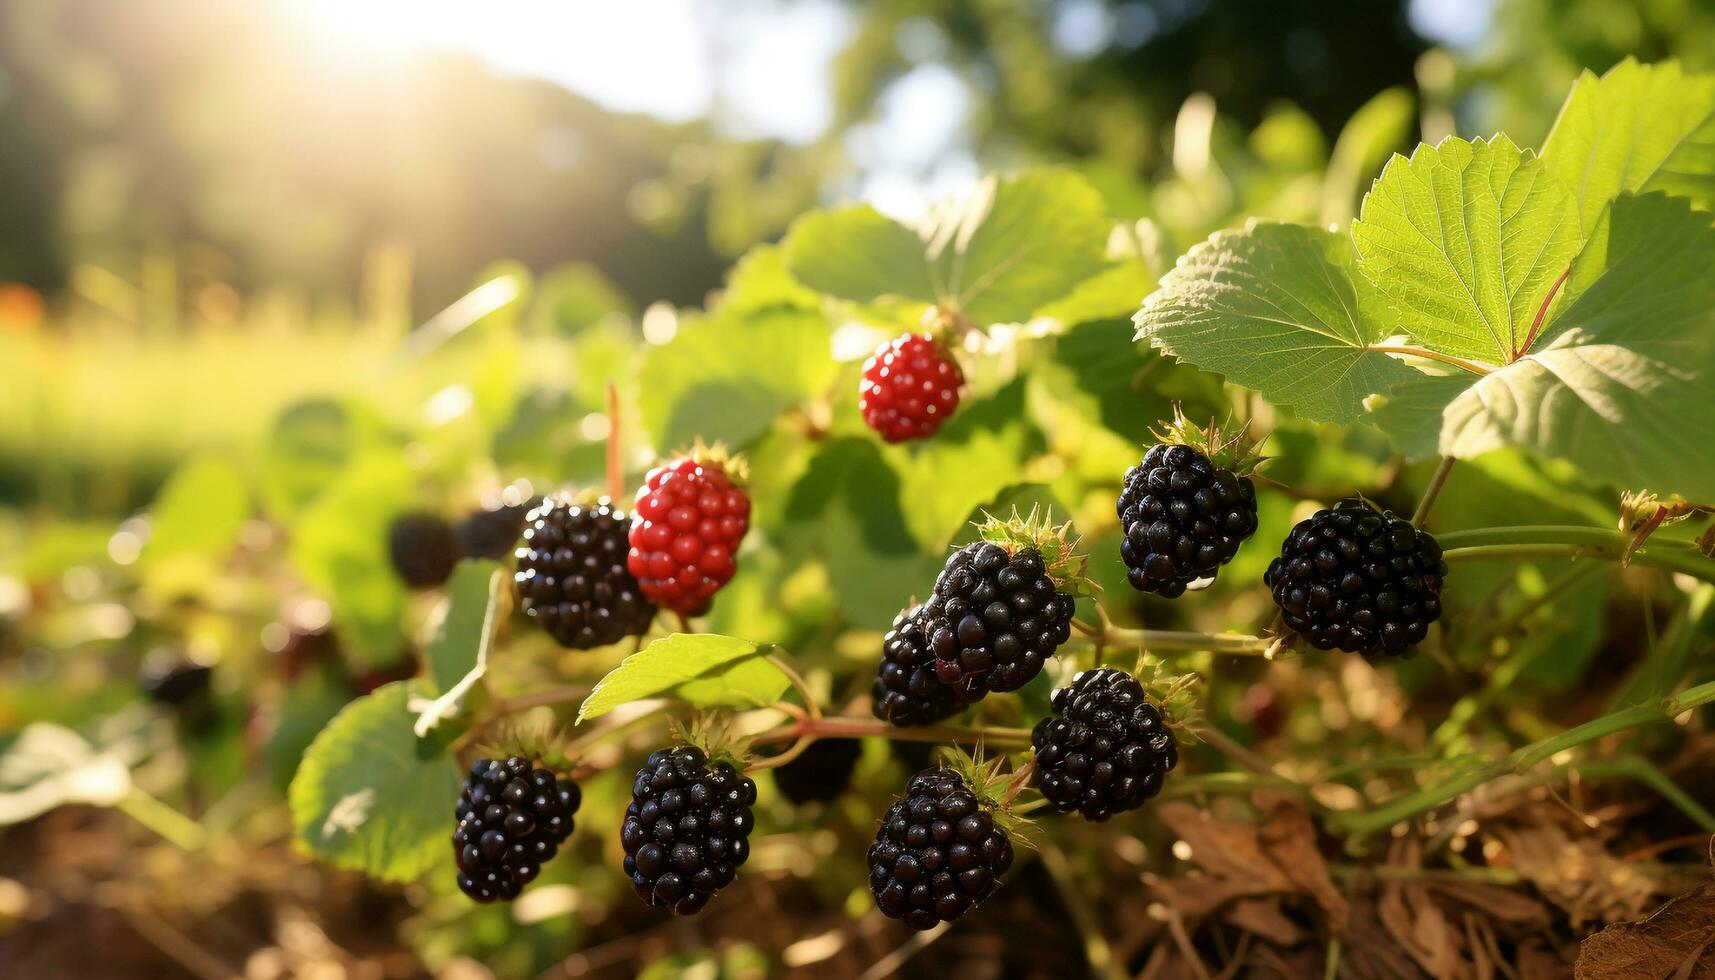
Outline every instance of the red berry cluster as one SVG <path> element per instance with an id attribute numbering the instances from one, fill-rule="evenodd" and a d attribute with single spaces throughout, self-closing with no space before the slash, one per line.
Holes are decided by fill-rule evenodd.
<path id="1" fill-rule="evenodd" d="M 681 458 L 651 471 L 635 499 L 633 521 L 630 532 L 628 566 L 645 596 L 660 606 L 691 617 L 707 611 L 713 596 L 735 573 L 734 555 L 749 526 L 749 498 L 717 461 L 695 455 Z"/>
<path id="2" fill-rule="evenodd" d="M 858 401 L 864 421 L 890 443 L 931 437 L 957 408 L 964 379 L 961 371 L 944 346 L 925 334 L 906 334 L 882 346 L 864 365 Z"/>

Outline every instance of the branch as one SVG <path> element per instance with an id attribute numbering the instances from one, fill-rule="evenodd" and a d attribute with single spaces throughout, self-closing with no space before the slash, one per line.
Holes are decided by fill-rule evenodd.
<path id="1" fill-rule="evenodd" d="M 1630 539 L 1623 532 L 1583 526 L 1517 526 L 1445 532 L 1436 538 L 1444 550 L 1443 558 L 1449 562 L 1492 559 L 1592 558 L 1620 562 Z M 1631 563 L 1679 572 L 1710 582 L 1715 582 L 1715 561 L 1705 558 L 1691 545 L 1679 542 L 1653 541 L 1647 549 L 1633 556 Z"/>
<path id="2" fill-rule="evenodd" d="M 1442 457 L 1411 519 L 1411 524 L 1415 527 L 1422 527 L 1428 516 L 1440 492 L 1455 461 L 1454 457 L 1450 455 Z"/>

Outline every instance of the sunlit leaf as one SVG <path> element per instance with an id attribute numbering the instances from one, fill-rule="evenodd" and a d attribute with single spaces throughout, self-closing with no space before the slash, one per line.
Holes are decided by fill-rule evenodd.
<path id="1" fill-rule="evenodd" d="M 437 867 L 452 874 L 448 818 L 459 793 L 460 771 L 440 740 L 416 738 L 406 703 L 411 696 L 428 693 L 419 682 L 397 682 L 386 685 L 346 706 L 310 744 L 291 783 L 288 796 L 296 840 L 314 854 L 337 867 L 358 870 L 384 880 L 409 881 Z"/>
<path id="2" fill-rule="evenodd" d="M 699 707 L 745 703 L 762 706 L 776 699 L 787 684 L 784 673 L 762 658 L 774 649 L 768 645 L 717 634 L 674 634 L 657 640 L 627 658 L 605 676 L 580 706 L 578 722 L 595 718 L 628 703 L 646 698 L 677 696 Z M 766 667 L 747 666 L 747 662 L 759 659 Z"/>

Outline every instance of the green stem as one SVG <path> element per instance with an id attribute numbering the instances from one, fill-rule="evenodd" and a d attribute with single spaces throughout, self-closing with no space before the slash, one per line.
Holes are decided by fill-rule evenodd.
<path id="1" fill-rule="evenodd" d="M 1629 538 L 1623 532 L 1583 526 L 1516 526 L 1444 532 L 1437 536 L 1445 560 L 1452 562 L 1489 559 L 1518 560 L 1560 558 L 1591 558 L 1613 561 L 1622 560 Z M 1715 583 L 1715 562 L 1705 558 L 1691 545 L 1680 542 L 1652 541 L 1646 549 L 1632 556 L 1630 563 L 1678 572 Z"/>
<path id="2" fill-rule="evenodd" d="M 1524 772 L 1563 751 L 1652 722 L 1671 719 L 1685 711 L 1715 700 L 1715 681 L 1685 690 L 1679 695 L 1625 709 L 1602 716 L 1553 736 L 1520 748 L 1504 758 L 1459 774 L 1447 780 L 1368 810 L 1341 813 L 1331 817 L 1332 822 L 1354 836 L 1373 834 L 1445 803 L 1490 781 L 1511 774 Z"/>
<path id="3" fill-rule="evenodd" d="M 876 737 L 899 741 L 986 743 L 1025 746 L 1030 744 L 1030 729 L 987 726 L 936 725 L 906 728 L 895 726 L 879 720 L 845 717 L 824 717 L 819 718 L 807 717 L 759 735 L 755 744 L 767 744 L 810 736 L 821 738 L 849 738 Z"/>
<path id="4" fill-rule="evenodd" d="M 115 805 L 118 810 L 181 849 L 188 851 L 200 851 L 207 845 L 209 834 L 200 824 L 137 787 L 133 786 Z"/>
<path id="5" fill-rule="evenodd" d="M 1715 817 L 1656 766 L 1642 757 L 1624 757 L 1619 759 L 1581 763 L 1576 768 L 1580 775 L 1592 778 L 1627 778 L 1646 785 L 1675 807 L 1707 833 L 1715 834 Z"/>
<path id="6" fill-rule="evenodd" d="M 1411 519 L 1412 526 L 1421 527 L 1425 522 L 1444 484 L 1456 458 L 1450 455 L 1442 457 Z"/>
<path id="7" fill-rule="evenodd" d="M 1214 634 L 1197 632 L 1123 628 L 1109 624 L 1100 632 L 1092 635 L 1092 641 L 1105 645 L 1141 648 L 1154 652 L 1212 652 L 1231 655 L 1261 656 L 1272 641 L 1268 638 L 1236 633 Z"/>

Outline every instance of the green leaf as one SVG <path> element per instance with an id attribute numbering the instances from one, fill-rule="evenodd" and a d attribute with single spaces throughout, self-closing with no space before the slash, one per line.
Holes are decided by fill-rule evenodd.
<path id="1" fill-rule="evenodd" d="M 460 682 L 478 665 L 479 655 L 486 637 L 485 627 L 492 623 L 505 578 L 498 562 L 487 560 L 465 560 L 458 563 L 446 586 L 446 594 L 430 627 L 425 653 L 430 676 L 438 693 L 444 693 Z"/>
<path id="2" fill-rule="evenodd" d="M 410 881 L 435 868 L 450 865 L 448 838 L 449 816 L 459 793 L 459 769 L 440 742 L 415 737 L 407 700 L 428 691 L 415 681 L 390 683 L 346 706 L 313 741 L 301 761 L 287 793 L 297 841 L 335 867 L 361 871 L 389 881 Z"/>
<path id="3" fill-rule="evenodd" d="M 783 246 L 787 267 L 796 280 L 825 294 L 866 304 L 890 296 L 958 310 L 980 326 L 1026 320 L 1038 309 L 1069 294 L 1082 281 L 1102 270 L 1111 226 L 1102 197 L 1083 177 L 1069 171 L 1043 170 L 1002 178 L 988 178 L 968 193 L 934 207 L 919 233 L 864 205 L 808 215 L 794 224 Z"/>
<path id="4" fill-rule="evenodd" d="M 1705 207 L 1715 201 L 1715 75 L 1684 73 L 1675 61 L 1645 66 L 1628 57 L 1599 78 L 1586 70 L 1574 85 L 1542 150 L 1542 160 L 1575 196 L 1582 233 L 1589 234 L 1610 202 L 1622 192 L 1658 190 L 1689 196 Z"/>
<path id="5" fill-rule="evenodd" d="M 1505 365 L 1522 349 L 1535 316 L 1578 250 L 1581 238 L 1572 196 L 1541 162 L 1501 135 L 1492 140 L 1468 142 L 1450 136 L 1435 146 L 1420 145 L 1408 160 L 1395 155 L 1367 195 L 1351 232 L 1363 273 L 1389 300 L 1388 333 L 1405 333 L 1431 349 L 1463 358 Z"/>
<path id="6" fill-rule="evenodd" d="M 664 450 L 690 444 L 695 437 L 724 441 L 737 448 L 747 445 L 764 432 L 784 409 L 827 390 L 838 371 L 831 357 L 829 326 L 821 314 L 782 306 L 757 311 L 725 313 L 708 320 L 684 324 L 671 342 L 651 351 L 641 370 L 641 385 L 651 396 L 642 402 L 643 422 L 656 446 Z"/>
<path id="7" fill-rule="evenodd" d="M 250 503 L 242 475 L 229 462 L 204 456 L 190 461 L 176 469 L 160 491 L 151 509 L 150 535 L 143 553 L 148 560 L 190 553 L 218 558 L 232 549 L 244 522 L 250 515 Z"/>
<path id="8" fill-rule="evenodd" d="M 969 193 L 931 212 L 924 231 L 938 293 L 978 325 L 1026 320 L 1040 307 L 1069 294 L 1075 286 L 1104 268 L 1106 245 L 1112 227 L 1102 197 L 1083 177 L 1069 171 L 1045 170 L 986 180 Z"/>
<path id="9" fill-rule="evenodd" d="M 864 303 L 891 296 L 932 303 L 941 298 L 931 279 L 923 242 L 917 233 L 864 204 L 804 215 L 792 225 L 781 247 L 788 273 L 800 283 L 833 297 Z"/>
<path id="10" fill-rule="evenodd" d="M 774 647 L 719 634 L 675 634 L 653 641 L 648 647 L 627 657 L 601 680 L 579 708 L 578 722 L 598 717 L 632 701 L 675 694 L 697 706 L 770 704 L 786 687 L 786 677 L 770 663 L 766 669 L 745 666 L 746 662 L 772 653 Z"/>
<path id="11" fill-rule="evenodd" d="M 404 652 L 399 622 L 407 597 L 388 556 L 387 533 L 392 519 L 412 506 L 413 477 L 396 453 L 380 452 L 358 459 L 303 512 L 294 529 L 290 554 L 297 572 L 332 606 L 335 625 L 348 650 L 373 666 L 394 662 Z"/>
<path id="12" fill-rule="evenodd" d="M 1512 365 L 1479 379 L 1446 407 L 1441 451 L 1466 457 L 1506 445 L 1521 446 L 1548 457 L 1568 459 L 1588 473 L 1622 486 L 1680 493 L 1692 499 L 1715 499 L 1715 459 L 1697 440 L 1715 426 L 1715 274 L 1715 232 L 1707 214 L 1692 211 L 1684 199 L 1654 194 L 1617 199 L 1596 227 L 1566 286 L 1570 304 L 1544 335 L 1554 339 Z"/>
<path id="13" fill-rule="evenodd" d="M 1319 421 L 1350 422 L 1363 418 L 1363 398 L 1418 376 L 1411 368 L 1368 347 L 1386 334 L 1374 315 L 1382 299 L 1354 270 L 1354 253 L 1346 236 L 1298 225 L 1252 222 L 1243 229 L 1218 232 L 1183 256 L 1135 316 L 1136 338 L 1199 368 L 1224 375 L 1234 383 L 1257 389 L 1272 402 Z"/>
<path id="14" fill-rule="evenodd" d="M 286 409 L 275 422 L 265 447 L 259 474 L 259 493 L 269 513 L 284 519 L 291 518 L 333 480 L 348 462 L 358 440 L 355 422 L 343 406 L 332 400 L 318 399 L 297 403 Z"/>
<path id="15" fill-rule="evenodd" d="M 729 274 L 716 308 L 719 312 L 745 311 L 777 306 L 785 306 L 813 311 L 819 309 L 822 301 L 818 293 L 793 279 L 786 266 L 786 260 L 782 247 L 773 245 L 759 245 L 749 250 L 735 265 Z"/>

